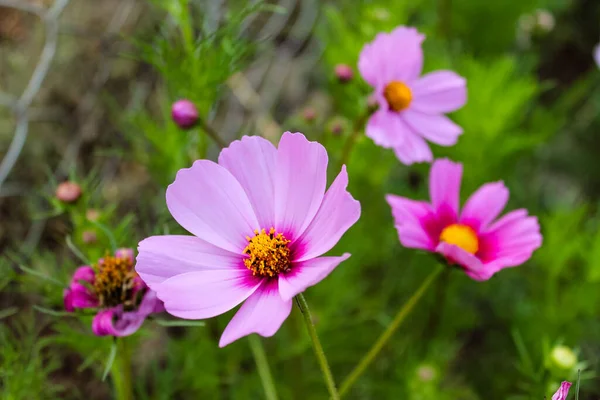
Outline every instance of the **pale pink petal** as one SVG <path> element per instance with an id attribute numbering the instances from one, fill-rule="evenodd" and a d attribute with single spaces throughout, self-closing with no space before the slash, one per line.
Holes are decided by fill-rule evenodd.
<path id="1" fill-rule="evenodd" d="M 340 239 L 343 234 L 359 219 L 361 211 L 360 205 L 346 189 L 348 184 L 348 176 L 345 165 L 326 193 L 322 204 L 313 220 L 301 237 L 296 242 L 291 245 L 296 258 L 293 261 L 299 262 L 319 256 L 330 250 Z"/>
<path id="2" fill-rule="evenodd" d="M 425 114 L 410 108 L 401 113 L 401 117 L 412 129 L 430 142 L 443 146 L 451 146 L 457 143 L 458 138 L 463 132 L 462 128 L 454 123 L 451 119 L 444 115 L 440 114 Z"/>
<path id="3" fill-rule="evenodd" d="M 137 261 L 135 268 L 139 275 L 150 288 L 154 289 L 165 280 L 177 275 L 195 271 L 245 268 L 242 253 L 232 253 L 193 236 L 173 235 L 153 236 L 145 239 L 139 243 Z"/>
<path id="4" fill-rule="evenodd" d="M 262 228 L 268 229 L 274 225 L 274 181 L 277 150 L 268 140 L 258 136 L 244 136 L 241 140 L 237 140 L 231 143 L 229 147 L 222 150 L 219 156 L 219 164 L 227 168 L 243 187 L 250 201 Z"/>
<path id="5" fill-rule="evenodd" d="M 350 254 L 346 253 L 339 257 L 321 257 L 293 264 L 291 270 L 287 273 L 279 275 L 279 293 L 284 300 L 289 300 L 309 287 L 314 285 L 322 280 L 327 276 L 342 262 L 349 258 Z"/>
<path id="6" fill-rule="evenodd" d="M 175 180 L 167 189 L 166 200 L 169 211 L 181 226 L 196 236 L 214 245 L 233 252 L 240 253 L 247 245 L 246 236 L 252 233 L 255 229 L 259 229 L 259 224 L 247 196 L 240 184 L 228 170 L 213 162 L 206 160 L 198 160 L 189 168 L 182 169 L 178 172 Z"/>
<path id="7" fill-rule="evenodd" d="M 313 219 L 323 200 L 326 184 L 326 174 L 328 158 L 325 148 L 320 143 L 308 141 L 304 135 L 300 133 L 285 132 L 282 137 L 278 148 L 275 178 L 275 227 L 277 231 L 284 234 L 288 239 L 293 240 L 301 235 Z"/>
<path id="8" fill-rule="evenodd" d="M 429 146 L 425 140 L 415 132 L 408 128 L 403 138 L 403 143 L 399 146 L 394 148 L 394 152 L 397 157 L 403 164 L 408 165 L 415 163 L 433 161 L 433 155 Z M 404 122 L 402 123 L 406 126 Z"/>
<path id="9" fill-rule="evenodd" d="M 411 104 L 412 109 L 428 114 L 440 114 L 454 111 L 462 107 L 466 102 L 467 98 L 466 79 L 451 71 L 437 71 L 425 75 L 414 82 L 411 86 L 413 97 Z"/>
<path id="10" fill-rule="evenodd" d="M 434 209 L 439 210 L 443 208 L 448 208 L 454 215 L 458 215 L 459 207 L 460 188 L 462 176 L 462 164 L 453 162 L 447 159 L 438 159 L 432 165 L 430 172 L 430 181 L 429 186 L 431 201 Z"/>
<path id="11" fill-rule="evenodd" d="M 133 311 L 123 312 L 121 308 L 117 308 L 114 316 L 112 322 L 113 333 L 110 335 L 119 337 L 128 336 L 136 332 L 140 328 L 147 317 L 153 313 L 162 311 L 164 308 L 161 301 L 157 297 L 154 291 L 149 290 L 145 294 L 140 304 L 137 309 Z"/>
<path id="12" fill-rule="evenodd" d="M 568 396 L 569 390 L 572 385 L 571 383 L 567 381 L 562 381 L 561 385 L 555 394 L 553 395 L 551 400 L 566 400 Z"/>
<path id="13" fill-rule="evenodd" d="M 409 128 L 403 123 L 399 114 L 395 112 L 388 111 L 380 108 L 369 119 L 365 128 L 365 134 L 375 142 L 376 144 L 385 148 L 391 148 L 400 146 L 403 144 L 405 136 L 412 133 Z"/>
<path id="14" fill-rule="evenodd" d="M 118 258 L 124 258 L 129 259 L 132 263 L 134 260 L 134 253 L 133 249 L 129 248 L 120 248 L 115 251 L 115 257 Z"/>
<path id="15" fill-rule="evenodd" d="M 259 289 L 246 300 L 227 326 L 221 337 L 219 343 L 219 347 L 223 347 L 244 336 L 254 333 L 267 337 L 274 335 L 291 312 L 292 304 L 292 300 L 283 300 L 280 296 L 277 287 L 277 281 L 273 280 Z"/>
<path id="16" fill-rule="evenodd" d="M 508 202 L 509 192 L 503 182 L 487 183 L 480 187 L 477 191 L 472 194 L 465 204 L 461 213 L 460 222 L 470 226 L 476 231 L 487 228 L 488 224 L 492 222 L 502 211 Z"/>
<path id="17" fill-rule="evenodd" d="M 483 277 L 480 275 L 483 268 L 481 261 L 474 255 L 455 245 L 444 242 L 440 242 L 436 248 L 436 252 L 445 256 L 449 263 L 453 264 L 457 264 L 463 267 L 465 271 L 472 279 L 479 280 L 489 279 Z"/>
<path id="18" fill-rule="evenodd" d="M 439 229 L 435 229 L 436 232 L 433 232 L 434 219 L 435 217 L 430 204 L 420 201 L 416 201 L 399 196 L 393 195 L 387 195 L 386 199 L 391 208 L 396 227 L 401 244 L 406 247 L 434 251 L 439 235 Z"/>
<path id="19" fill-rule="evenodd" d="M 254 278 L 250 270 L 236 269 L 227 269 L 223 270 L 209 270 L 185 273 L 169 278 L 156 287 L 157 297 L 163 301 L 167 312 L 178 317 L 188 319 L 201 319 L 213 317 L 230 310 L 242 302 L 258 289 L 263 283 L 262 279 Z"/>

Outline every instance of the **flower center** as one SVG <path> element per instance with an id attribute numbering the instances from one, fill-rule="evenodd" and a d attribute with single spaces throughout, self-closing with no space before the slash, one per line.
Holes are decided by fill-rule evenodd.
<path id="1" fill-rule="evenodd" d="M 133 261 L 128 257 L 115 257 L 107 255 L 94 266 L 96 272 L 93 287 L 96 294 L 99 300 L 101 307 L 113 307 L 122 304 L 128 307 L 134 305 L 133 300 L 133 294 L 136 284 L 135 279 L 137 275 L 133 267 Z"/>
<path id="2" fill-rule="evenodd" d="M 249 243 L 243 252 L 250 257 L 244 259 L 244 263 L 247 268 L 251 270 L 254 276 L 267 277 L 273 277 L 290 269 L 290 250 L 288 245 L 291 241 L 287 239 L 280 233 L 276 233 L 275 229 L 271 228 L 268 233 L 264 229 L 254 231 L 255 237 L 246 237 Z"/>
<path id="3" fill-rule="evenodd" d="M 384 92 L 384 96 L 387 101 L 390 108 L 394 111 L 398 112 L 408 108 L 412 100 L 412 91 L 407 85 L 402 82 L 398 81 L 392 81 L 385 87 Z"/>
<path id="4" fill-rule="evenodd" d="M 440 241 L 457 246 L 471 254 L 475 254 L 479 249 L 479 241 L 476 232 L 471 227 L 460 224 L 452 224 L 444 229 L 440 235 Z"/>

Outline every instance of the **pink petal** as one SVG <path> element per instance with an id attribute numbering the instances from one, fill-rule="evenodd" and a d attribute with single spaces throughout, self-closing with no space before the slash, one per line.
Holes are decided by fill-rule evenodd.
<path id="1" fill-rule="evenodd" d="M 91 266 L 81 266 L 75 270 L 69 286 L 63 293 L 64 306 L 66 311 L 71 312 L 77 309 L 93 308 L 98 307 L 99 302 L 96 296 L 88 286 L 93 284 L 95 277 L 95 272 Z"/>
<path id="2" fill-rule="evenodd" d="M 461 223 L 467 224 L 477 231 L 487 228 L 488 224 L 492 222 L 500 213 L 505 207 L 509 197 L 509 192 L 503 182 L 487 183 L 482 186 L 470 196 L 463 208 L 460 219 Z"/>
<path id="3" fill-rule="evenodd" d="M 411 108 L 426 114 L 440 114 L 454 111 L 462 107 L 466 103 L 467 97 L 466 80 L 462 77 L 451 71 L 437 71 L 425 75 L 414 82 L 411 86 L 413 97 L 411 104 Z"/>
<path id="4" fill-rule="evenodd" d="M 405 136 L 412 133 L 406 125 L 401 121 L 400 114 L 379 108 L 369 119 L 365 128 L 365 134 L 370 138 L 378 145 L 385 148 L 391 148 L 400 146 L 403 144 Z"/>
<path id="5" fill-rule="evenodd" d="M 463 132 L 462 128 L 456 124 L 446 116 L 441 114 L 427 114 L 411 109 L 406 109 L 401 115 L 402 119 L 416 132 L 429 141 L 442 146 L 451 146 L 457 143 L 458 138 Z"/>
<path id="6" fill-rule="evenodd" d="M 344 233 L 359 219 L 361 211 L 360 205 L 346 189 L 348 184 L 348 176 L 345 165 L 326 193 L 322 204 L 315 217 L 302 236 L 298 241 L 293 244 L 293 248 L 296 255 L 295 261 L 302 261 L 322 255 L 331 249 L 339 240 Z"/>
<path id="7" fill-rule="evenodd" d="M 462 164 L 453 162 L 447 159 L 438 159 L 432 165 L 430 172 L 430 195 L 433 207 L 436 211 L 447 207 L 453 215 L 458 215 L 459 207 L 460 186 L 462 175 Z"/>
<path id="8" fill-rule="evenodd" d="M 154 289 L 164 281 L 174 276 L 193 271 L 216 270 L 246 268 L 243 264 L 243 256 L 241 252 L 236 254 L 218 247 L 193 236 L 173 235 L 153 236 L 145 239 L 139 243 L 137 261 L 135 268 L 137 272 L 148 286 Z"/>
<path id="9" fill-rule="evenodd" d="M 449 262 L 458 264 L 464 268 L 466 273 L 473 279 L 478 280 L 484 280 L 490 278 L 483 278 L 480 274 L 483 268 L 481 261 L 474 255 L 469 253 L 457 246 L 444 242 L 440 242 L 436 248 L 436 252 L 437 252 L 445 256 Z"/>
<path id="10" fill-rule="evenodd" d="M 254 278 L 249 270 L 237 269 L 225 269 L 223 270 L 209 270 L 185 273 L 169 278 L 156 287 L 157 297 L 163 301 L 167 312 L 178 317 L 188 319 L 200 319 L 213 317 L 230 310 L 246 299 L 261 286 L 263 280 Z"/>
<path id="11" fill-rule="evenodd" d="M 162 302 L 157 297 L 155 292 L 149 290 L 144 295 L 144 297 L 136 310 L 127 312 L 123 312 L 118 307 L 112 320 L 112 325 L 113 333 L 110 335 L 119 337 L 128 336 L 136 332 L 140 328 L 147 317 L 151 314 L 163 310 Z"/>
<path id="12" fill-rule="evenodd" d="M 120 248 L 115 251 L 115 257 L 118 258 L 126 258 L 132 261 L 133 263 L 134 259 L 134 254 L 133 249 L 129 248 Z"/>
<path id="13" fill-rule="evenodd" d="M 259 289 L 247 299 L 232 319 L 224 331 L 219 343 L 219 347 L 223 347 L 244 336 L 254 333 L 267 337 L 274 335 L 291 312 L 292 304 L 291 300 L 282 300 L 277 289 L 277 281 L 273 280 Z"/>
<path id="14" fill-rule="evenodd" d="M 219 164 L 228 169 L 243 187 L 255 212 L 261 227 L 267 229 L 274 226 L 274 181 L 277 150 L 269 141 L 257 136 L 244 136 L 241 140 L 237 140 L 231 143 L 229 147 L 222 150 L 219 156 Z"/>
<path id="15" fill-rule="evenodd" d="M 115 331 L 113 327 L 113 319 L 116 312 L 116 308 L 107 309 L 101 310 L 97 313 L 92 322 L 92 329 L 95 335 L 100 336 L 114 335 Z"/>
<path id="16" fill-rule="evenodd" d="M 288 239 L 293 240 L 301 235 L 315 216 L 323 200 L 326 184 L 326 174 L 328 158 L 325 148 L 317 142 L 309 142 L 303 134 L 285 132 L 281 139 L 277 154 L 275 180 L 275 227 L 277 231 L 284 234 Z"/>
<path id="17" fill-rule="evenodd" d="M 569 392 L 569 390 L 572 385 L 571 383 L 567 381 L 562 381 L 561 385 L 555 394 L 553 395 L 551 400 L 566 400 Z"/>
<path id="18" fill-rule="evenodd" d="M 403 142 L 400 146 L 394 148 L 395 155 L 403 164 L 408 165 L 419 162 L 427 162 L 433 160 L 433 156 L 430 147 L 424 139 L 416 133 L 411 130 L 407 130 Z"/>
<path id="19" fill-rule="evenodd" d="M 598 44 L 594 49 L 593 53 L 593 57 L 599 69 L 600 67 L 600 44 Z"/>
<path id="20" fill-rule="evenodd" d="M 284 300 L 290 300 L 295 296 L 324 279 L 327 276 L 342 262 L 349 258 L 350 254 L 346 253 L 340 257 L 321 257 L 293 264 L 289 273 L 279 275 L 279 293 Z"/>
<path id="21" fill-rule="evenodd" d="M 252 233 L 259 225 L 249 200 L 240 184 L 228 170 L 213 162 L 206 160 L 198 160 L 189 168 L 181 169 L 177 174 L 175 181 L 168 187 L 166 195 L 167 206 L 172 215 L 180 225 L 201 239 L 227 250 L 238 253 L 244 249 L 247 243 L 246 236 Z"/>
<path id="22" fill-rule="evenodd" d="M 439 236 L 439 232 L 432 232 L 432 229 L 426 229 L 431 226 L 435 217 L 431 206 L 427 202 L 417 201 L 394 195 L 386 195 L 386 199 L 391 208 L 396 228 L 398 232 L 400 243 L 407 248 L 413 248 L 434 251 Z M 438 228 L 437 231 L 442 231 Z"/>

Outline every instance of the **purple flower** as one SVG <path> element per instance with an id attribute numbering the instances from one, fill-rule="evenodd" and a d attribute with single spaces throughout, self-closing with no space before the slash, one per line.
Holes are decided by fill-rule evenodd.
<path id="1" fill-rule="evenodd" d="M 328 157 L 325 148 L 318 143 L 308 141 L 302 134 L 285 132 L 277 148 L 261 137 L 244 137 L 221 152 L 217 163 L 198 159 L 191 168 L 179 170 L 174 183 L 167 188 L 166 200 L 169 210 L 178 223 L 196 236 L 167 235 L 150 237 L 140 242 L 136 268 L 142 279 L 164 302 L 167 312 L 180 318 L 193 319 L 210 318 L 226 312 L 244 302 L 223 333 L 219 345 L 224 346 L 250 333 L 272 337 L 290 313 L 294 296 L 322 280 L 350 255 L 322 257 L 360 217 L 360 205 L 347 191 L 348 178 L 345 166 L 325 193 Z"/>
<path id="2" fill-rule="evenodd" d="M 566 400 L 569 392 L 569 390 L 572 384 L 571 383 L 567 381 L 562 381 L 561 385 L 555 394 L 553 395 L 551 400 Z"/>
<path id="3" fill-rule="evenodd" d="M 409 248 L 415 248 L 438 253 L 446 257 L 449 262 L 459 264 L 473 280 L 486 280 L 501 269 L 517 266 L 529 259 L 534 251 L 541 246 L 542 239 L 537 218 L 528 215 L 527 211 L 523 209 L 515 210 L 496 220 L 509 199 L 509 192 L 502 182 L 487 183 L 477 190 L 467 201 L 461 211 L 459 205 L 460 186 L 462 175 L 462 165 L 442 158 L 433 163 L 430 172 L 430 191 L 431 203 L 417 201 L 394 195 L 387 195 L 387 199 L 392 211 L 401 244 Z"/>
<path id="4" fill-rule="evenodd" d="M 99 336 L 129 336 L 138 330 L 148 315 L 165 310 L 162 303 L 150 289 L 140 280 L 133 267 L 133 251 L 129 249 L 120 249 L 112 256 L 103 257 L 94 267 L 88 266 L 79 267 L 75 272 L 69 286 L 64 293 L 64 305 L 66 310 L 71 312 L 77 309 L 95 308 L 99 309 L 92 323 L 92 331 Z"/>
<path id="5" fill-rule="evenodd" d="M 196 106 L 192 102 L 188 100 L 183 99 L 175 102 L 172 106 L 172 116 L 173 120 L 180 128 L 187 129 L 193 127 L 197 123 L 199 115 Z"/>
<path id="6" fill-rule="evenodd" d="M 374 88 L 374 95 L 380 107 L 370 118 L 366 127 L 366 134 L 382 147 L 394 149 L 396 155 L 401 162 L 408 165 L 416 162 L 433 161 L 433 155 L 426 140 L 444 146 L 454 145 L 463 130 L 443 114 L 459 109 L 465 104 L 467 96 L 465 79 L 451 71 L 437 71 L 421 76 L 423 61 L 423 53 L 421 45 L 425 37 L 415 29 L 401 26 L 390 33 L 379 33 L 373 42 L 365 45 L 359 57 L 358 68 L 365 81 Z"/>

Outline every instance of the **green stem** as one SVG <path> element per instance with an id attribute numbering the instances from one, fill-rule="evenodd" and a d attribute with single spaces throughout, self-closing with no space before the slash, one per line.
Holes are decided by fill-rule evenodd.
<path id="1" fill-rule="evenodd" d="M 438 31 L 440 35 L 444 38 L 448 39 L 450 37 L 451 29 L 451 20 L 452 4 L 452 0 L 438 0 L 438 11 L 437 9 L 438 17 Z"/>
<path id="2" fill-rule="evenodd" d="M 268 400 L 278 400 L 276 389 L 270 370 L 263 345 L 260 339 L 257 335 L 251 335 L 247 338 L 249 339 L 250 347 L 254 357 L 265 394 L 265 398 Z"/>
<path id="3" fill-rule="evenodd" d="M 395 332 L 423 295 L 431 284 L 440 273 L 444 267 L 438 266 L 426 279 L 411 297 L 400 309 L 393 320 L 367 353 L 340 386 L 340 395 L 342 396 L 348 392 L 358 378 L 363 374 Z"/>
<path id="4" fill-rule="evenodd" d="M 300 293 L 295 298 L 298 306 L 303 315 L 306 326 L 313 345 L 314 351 L 321 368 L 323 376 L 332 400 L 339 400 L 340 398 L 336 388 L 335 384 L 328 362 L 317 334 L 307 302 L 302 293 Z"/>
<path id="5" fill-rule="evenodd" d="M 348 137 L 346 141 L 342 150 L 342 154 L 340 158 L 340 167 L 348 163 L 351 154 L 355 144 L 360 134 L 364 129 L 365 124 L 372 113 L 372 109 L 367 109 L 355 122 L 351 133 Z"/>
<path id="6" fill-rule="evenodd" d="M 116 400 L 134 400 L 132 381 L 131 356 L 130 350 L 125 338 L 116 338 L 117 350 L 116 357 L 111 368 L 111 376 L 113 381 L 115 392 L 115 396 Z"/>
<path id="7" fill-rule="evenodd" d="M 224 140 L 220 138 L 216 130 L 206 122 L 203 118 L 199 118 L 198 123 L 201 128 L 207 135 L 213 139 L 220 148 L 224 148 L 227 147 L 227 144 Z"/>

